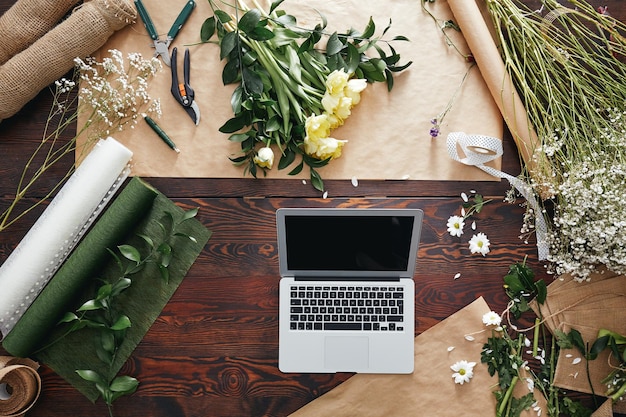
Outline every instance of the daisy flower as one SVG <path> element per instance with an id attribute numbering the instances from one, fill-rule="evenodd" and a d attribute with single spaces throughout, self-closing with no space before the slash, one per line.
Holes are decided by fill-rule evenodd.
<path id="1" fill-rule="evenodd" d="M 463 232 L 464 222 L 464 218 L 456 215 L 452 215 L 448 220 L 447 225 L 447 230 L 451 236 L 455 236 L 460 237 Z"/>
<path id="2" fill-rule="evenodd" d="M 470 382 L 470 380 L 473 376 L 473 368 L 476 364 L 476 362 L 468 362 L 464 360 L 461 360 L 452 365 L 451 368 L 454 372 L 451 376 L 454 378 L 454 382 L 461 385 L 466 382 Z"/>
<path id="3" fill-rule="evenodd" d="M 469 242 L 469 248 L 472 253 L 479 253 L 485 256 L 490 251 L 489 248 L 490 243 L 487 237 L 484 233 L 480 233 L 473 235 Z"/>
<path id="4" fill-rule="evenodd" d="M 501 323 L 501 319 L 500 315 L 493 311 L 484 314 L 482 318 L 482 320 L 484 324 L 490 326 L 488 325 L 499 326 Z"/>

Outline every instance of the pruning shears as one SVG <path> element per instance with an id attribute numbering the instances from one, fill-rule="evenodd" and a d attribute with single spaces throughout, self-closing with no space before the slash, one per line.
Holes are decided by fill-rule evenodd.
<path id="1" fill-rule="evenodd" d="M 149 35 L 153 41 L 153 46 L 155 49 L 154 57 L 161 56 L 165 65 L 170 66 L 171 62 L 169 51 L 169 46 L 176 36 L 194 9 L 196 5 L 194 0 L 189 0 L 185 5 L 171 27 L 165 39 L 160 39 L 159 35 L 156 30 L 151 18 L 141 0 L 134 0 L 135 5 L 140 16 Z"/>
<path id="2" fill-rule="evenodd" d="M 200 109 L 194 99 L 195 93 L 189 84 L 190 74 L 190 60 L 189 49 L 185 49 L 183 69 L 184 78 L 183 82 L 180 82 L 178 77 L 177 60 L 177 49 L 175 46 L 172 51 L 171 60 L 172 60 L 171 71 L 172 80 L 171 83 L 171 92 L 174 97 L 189 115 L 196 125 L 199 125 L 200 119 Z"/>

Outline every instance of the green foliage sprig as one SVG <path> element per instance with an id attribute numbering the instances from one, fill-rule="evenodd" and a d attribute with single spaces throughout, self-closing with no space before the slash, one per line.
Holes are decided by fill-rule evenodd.
<path id="1" fill-rule="evenodd" d="M 66 313 L 58 324 L 68 326 L 64 334 L 46 347 L 46 348 L 72 333 L 86 328 L 95 330 L 94 343 L 96 357 L 109 368 L 108 374 L 104 374 L 92 369 L 75 370 L 81 378 L 94 384 L 107 406 L 111 417 L 113 402 L 122 396 L 134 393 L 140 382 L 132 376 L 121 376 L 111 375 L 116 358 L 125 339 L 126 332 L 132 325 L 131 320 L 124 312 L 120 297 L 133 283 L 132 276 L 141 271 L 151 264 L 155 265 L 159 272 L 160 277 L 167 285 L 170 276 L 168 268 L 173 254 L 176 238 L 184 238 L 196 242 L 196 238 L 179 230 L 181 224 L 197 215 L 199 209 L 190 209 L 178 217 L 167 211 L 161 220 L 156 223 L 162 234 L 158 241 L 148 236 L 140 234 L 137 235 L 146 246 L 146 251 L 127 243 L 117 246 L 117 252 L 107 248 L 118 266 L 118 273 L 114 278 L 107 280 L 100 280 L 100 284 L 95 290 L 95 296 L 85 302 L 74 311 Z"/>
<path id="2" fill-rule="evenodd" d="M 363 32 L 351 29 L 343 33 L 326 33 L 327 21 L 324 15 L 314 29 L 307 29 L 297 26 L 296 18 L 277 8 L 283 0 L 275 0 L 267 13 L 254 2 L 256 8 L 251 8 L 242 0 L 233 9 L 234 16 L 219 8 L 213 0 L 209 0 L 214 12 L 203 24 L 200 35 L 203 42 L 210 42 L 213 35 L 217 33 L 221 59 L 226 60 L 222 75 L 223 84 L 238 84 L 231 98 L 231 105 L 234 115 L 220 128 L 221 132 L 230 134 L 229 140 L 240 143 L 242 156 L 230 158 L 236 164 L 246 166 L 245 171 L 256 177 L 259 169 L 265 174 L 268 167 L 257 163 L 258 145 L 265 147 L 275 145 L 280 151 L 279 169 L 286 169 L 299 157 L 301 161 L 288 173 L 296 176 L 307 164 L 313 186 L 320 191 L 324 189 L 323 180 L 316 170 L 328 164 L 331 158 L 319 159 L 307 154 L 303 149 L 305 134 L 305 120 L 309 117 L 323 112 L 322 98 L 326 89 L 325 83 L 329 74 L 335 70 L 342 70 L 354 77 L 372 82 L 385 82 L 390 92 L 394 83 L 393 74 L 410 66 L 411 62 L 400 64 L 400 56 L 388 42 L 375 35 L 376 26 L 371 17 Z M 392 41 L 407 41 L 405 36 L 395 36 Z M 366 55 L 371 49 L 377 53 L 377 58 Z M 323 38 L 327 41 L 324 49 L 318 44 Z M 390 50 L 385 51 L 379 43 L 386 43 Z M 391 22 L 382 32 L 383 37 L 390 28 Z"/>
<path id="3" fill-rule="evenodd" d="M 588 355 L 591 359 L 595 359 L 599 353 L 608 348 L 611 353 L 611 357 L 618 362 L 613 366 L 613 370 L 601 382 L 607 385 L 607 390 L 605 394 L 614 401 L 622 400 L 626 393 L 626 336 L 617 333 L 606 329 L 601 329 L 598 333 L 598 337 L 590 349 Z"/>
<path id="4" fill-rule="evenodd" d="M 567 334 L 562 332 L 549 340 L 543 332 L 542 317 L 537 317 L 533 329 L 532 341 L 526 334 L 530 329 L 519 329 L 518 325 L 510 321 L 508 325 L 503 325 L 501 331 L 494 331 L 481 351 L 481 362 L 487 364 L 489 375 L 498 375 L 498 390 L 493 392 L 497 400 L 496 417 L 519 417 L 523 411 L 533 407 L 536 400 L 532 391 L 518 398 L 513 395 L 516 386 L 520 383 L 527 385 L 530 391 L 535 388 L 545 397 L 547 404 L 547 417 L 558 417 L 563 414 L 574 417 L 588 417 L 593 413 L 578 401 L 563 396 L 560 390 L 553 385 L 559 349 L 569 347 L 577 339 L 575 330 Z M 539 304 L 543 304 L 548 295 L 544 280 L 535 280 L 535 272 L 526 264 L 526 260 L 511 265 L 507 274 L 504 278 L 504 289 L 510 301 L 504 314 L 512 316 L 516 320 L 530 310 L 530 303 L 532 299 Z"/>

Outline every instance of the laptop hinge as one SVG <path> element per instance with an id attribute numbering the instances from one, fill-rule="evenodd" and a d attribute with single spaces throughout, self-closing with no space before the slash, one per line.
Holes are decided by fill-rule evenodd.
<path id="1" fill-rule="evenodd" d="M 339 281 L 372 282 L 399 282 L 401 277 L 322 277 L 310 276 L 300 277 L 294 276 L 294 281 L 327 281 L 332 282 Z"/>

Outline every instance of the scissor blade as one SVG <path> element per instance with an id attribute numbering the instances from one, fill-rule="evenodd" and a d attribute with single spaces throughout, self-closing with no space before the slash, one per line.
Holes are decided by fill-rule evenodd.
<path id="1" fill-rule="evenodd" d="M 195 99 L 190 106 L 185 108 L 187 112 L 190 116 L 194 122 L 196 126 L 199 125 L 200 121 L 200 111 L 199 107 L 195 101 Z"/>
<path id="2" fill-rule="evenodd" d="M 155 54 L 161 56 L 163 62 L 167 67 L 171 66 L 171 60 L 169 50 L 169 42 L 160 40 L 156 40 L 155 42 L 154 40 L 154 46 L 156 50 Z"/>

